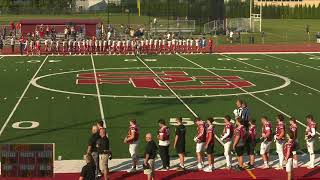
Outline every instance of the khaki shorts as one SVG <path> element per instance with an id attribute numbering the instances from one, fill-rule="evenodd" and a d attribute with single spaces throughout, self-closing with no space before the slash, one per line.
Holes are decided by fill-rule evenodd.
<path id="1" fill-rule="evenodd" d="M 107 170 L 108 168 L 108 163 L 109 155 L 107 154 L 100 154 L 99 157 L 99 167 L 101 171 Z"/>
<path id="2" fill-rule="evenodd" d="M 148 163 L 150 167 L 150 169 L 145 169 L 144 172 L 145 175 L 152 175 L 154 172 L 154 166 L 155 160 L 154 159 L 150 159 L 149 158 Z"/>

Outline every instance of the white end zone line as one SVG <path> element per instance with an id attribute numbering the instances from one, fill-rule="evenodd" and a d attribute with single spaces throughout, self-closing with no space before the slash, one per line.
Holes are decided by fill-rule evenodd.
<path id="1" fill-rule="evenodd" d="M 97 94 L 99 105 L 100 110 L 101 118 L 104 123 L 104 127 L 106 128 L 106 123 L 105 118 L 104 111 L 101 98 L 100 89 L 98 84 L 98 80 L 97 76 L 96 71 L 94 60 L 92 54 L 91 56 L 91 60 L 92 64 L 95 77 L 95 82 Z"/>
<path id="2" fill-rule="evenodd" d="M 139 61 L 145 65 L 159 80 L 163 83 L 180 102 L 192 113 L 194 117 L 198 118 L 199 117 L 185 102 L 180 98 L 178 94 L 175 93 L 175 90 L 174 92 L 167 83 L 157 74 L 156 73 L 156 72 L 151 69 L 140 57 L 136 56 Z M 215 137 L 221 145 L 225 145 L 224 144 L 221 140 L 216 134 Z"/>
<path id="3" fill-rule="evenodd" d="M 298 65 L 308 68 L 315 70 L 320 70 L 319 68 L 317 68 L 307 65 L 295 62 L 282 58 L 281 58 L 274 56 L 266 54 L 263 54 L 263 55 L 276 59 L 287 62 Z"/>
<path id="4" fill-rule="evenodd" d="M 222 56 L 232 59 L 236 61 L 247 65 L 261 70 L 269 73 L 272 74 L 279 75 L 277 74 L 272 72 L 256 66 L 248 63 L 246 62 L 240 61 L 232 57 L 220 54 L 222 55 L 220 56 Z M 290 118 L 291 116 L 285 113 L 279 109 L 264 101 L 264 100 L 260 101 L 264 103 L 273 109 L 281 113 Z M 297 81 L 290 79 L 292 81 L 300 85 L 308 88 L 315 91 L 320 93 L 320 90 L 313 88 Z M 304 127 L 308 127 L 305 124 L 300 121 L 297 120 L 298 123 Z M 316 132 L 319 136 L 320 134 L 317 130 Z"/>
<path id="5" fill-rule="evenodd" d="M 39 72 L 42 67 L 45 63 L 49 56 L 46 56 L 44 60 L 41 64 L 38 69 L 30 80 L 27 86 L 18 100 L 16 104 L 6 120 L 2 127 L 0 131 L 0 137 L 1 137 L 6 127 L 14 114 L 18 107 L 24 97 L 30 86 L 32 81 L 33 81 Z"/>

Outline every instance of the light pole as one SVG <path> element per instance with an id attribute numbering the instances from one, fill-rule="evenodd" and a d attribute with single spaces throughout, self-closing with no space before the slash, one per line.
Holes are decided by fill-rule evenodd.
<path id="1" fill-rule="evenodd" d="M 109 0 L 107 0 L 107 23 L 109 26 L 110 22 L 110 20 L 109 17 L 110 19 L 109 15 L 110 17 L 109 6 Z"/>
<path id="2" fill-rule="evenodd" d="M 130 25 L 130 11 L 127 7 L 127 9 L 125 9 L 125 11 L 128 15 L 128 25 Z"/>

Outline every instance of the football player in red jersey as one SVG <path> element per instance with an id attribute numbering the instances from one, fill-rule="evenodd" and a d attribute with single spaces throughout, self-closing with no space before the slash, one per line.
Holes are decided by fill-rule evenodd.
<path id="1" fill-rule="evenodd" d="M 276 118 L 276 123 L 277 121 L 275 133 L 274 140 L 276 143 L 276 151 L 278 155 L 279 160 L 279 164 L 277 168 L 275 168 L 279 170 L 283 169 L 283 162 L 284 158 L 283 149 L 285 141 L 285 124 L 284 120 L 285 120 L 284 116 L 282 114 L 278 114 Z"/>
<path id="2" fill-rule="evenodd" d="M 196 126 L 197 124 L 197 134 L 194 139 L 194 140 L 196 143 L 196 151 L 198 164 L 197 166 L 199 170 L 203 168 L 203 153 L 205 149 L 206 136 L 205 129 L 205 123 L 200 118 L 196 118 L 195 121 Z"/>
<path id="3" fill-rule="evenodd" d="M 308 166 L 309 169 L 314 168 L 315 155 L 314 152 L 314 144 L 316 132 L 316 123 L 314 119 L 313 115 L 307 115 L 306 118 L 307 122 L 307 126 L 306 130 L 305 137 L 306 142 L 308 151 L 310 156 L 310 160 Z"/>
<path id="4" fill-rule="evenodd" d="M 250 161 L 249 159 L 248 169 L 252 169 L 254 168 L 255 158 L 255 154 L 256 138 L 256 121 L 254 119 L 250 119 L 249 122 L 248 136 L 247 143 L 247 154 L 249 155 Z"/>
<path id="5" fill-rule="evenodd" d="M 260 153 L 264 162 L 264 168 L 270 168 L 269 163 L 268 165 L 269 157 L 269 152 L 272 140 L 272 127 L 271 123 L 268 118 L 269 117 L 264 116 L 261 118 L 262 128 L 262 133 L 261 138 L 262 140 L 260 148 Z"/>
<path id="6" fill-rule="evenodd" d="M 243 159 L 244 148 L 246 141 L 246 133 L 245 128 L 243 125 L 242 119 L 239 117 L 237 118 L 236 119 L 236 126 L 237 126 L 234 130 L 234 134 L 233 149 L 236 153 L 238 161 L 238 163 L 237 170 L 241 170 L 240 171 L 244 170 Z"/>
<path id="7" fill-rule="evenodd" d="M 224 118 L 225 125 L 224 128 L 223 133 L 221 139 L 224 143 L 224 155 L 226 159 L 226 163 L 227 169 L 231 169 L 231 143 L 234 130 L 233 126 L 230 121 L 231 121 L 231 117 L 228 115 L 227 114 Z"/>
<path id="8" fill-rule="evenodd" d="M 212 172 L 214 169 L 214 158 L 213 154 L 214 150 L 214 124 L 213 126 L 214 119 L 212 118 L 208 118 L 207 121 L 207 125 L 208 125 L 206 129 L 206 141 L 205 146 L 208 159 L 208 166 L 205 168 L 204 169 L 205 172 Z"/>
<path id="9" fill-rule="evenodd" d="M 294 134 L 291 132 L 289 132 L 288 136 L 288 140 L 286 144 L 285 142 L 284 149 L 284 164 L 286 165 L 286 169 L 288 180 L 293 180 L 293 156 L 294 140 Z"/>
<path id="10" fill-rule="evenodd" d="M 159 143 L 159 152 L 163 167 L 163 170 L 169 170 L 170 168 L 170 159 L 169 155 L 170 137 L 170 131 L 168 127 L 166 125 L 165 121 L 162 119 L 161 118 L 158 122 L 159 124 L 160 130 L 159 128 L 157 139 L 158 137 Z"/>
<path id="11" fill-rule="evenodd" d="M 293 168 L 297 168 L 298 166 L 298 158 L 297 151 L 299 147 L 299 144 L 297 136 L 298 134 L 298 128 L 296 120 L 294 117 L 291 117 L 289 121 L 290 125 L 290 133 L 294 134 L 293 135 L 294 144 L 293 151 Z"/>
<path id="12" fill-rule="evenodd" d="M 127 137 L 125 137 L 124 142 L 125 143 L 129 144 L 129 150 L 132 160 L 132 168 L 127 172 L 134 172 L 136 171 L 136 167 L 138 163 L 138 153 L 139 135 L 139 128 L 137 127 L 137 123 L 135 119 L 133 119 L 129 121 L 129 128 Z"/>

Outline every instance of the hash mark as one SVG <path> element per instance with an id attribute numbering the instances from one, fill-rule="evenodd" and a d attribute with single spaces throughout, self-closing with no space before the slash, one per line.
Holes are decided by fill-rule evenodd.
<path id="1" fill-rule="evenodd" d="M 297 93 L 293 93 L 295 95 L 299 95 Z"/>
<path id="2" fill-rule="evenodd" d="M 312 95 L 312 93 L 307 93 L 310 95 Z"/>
<path id="3" fill-rule="evenodd" d="M 281 94 L 280 92 L 279 95 L 283 96 L 282 92 Z"/>
<path id="4" fill-rule="evenodd" d="M 270 95 L 266 93 L 265 93 L 266 96 Z"/>

